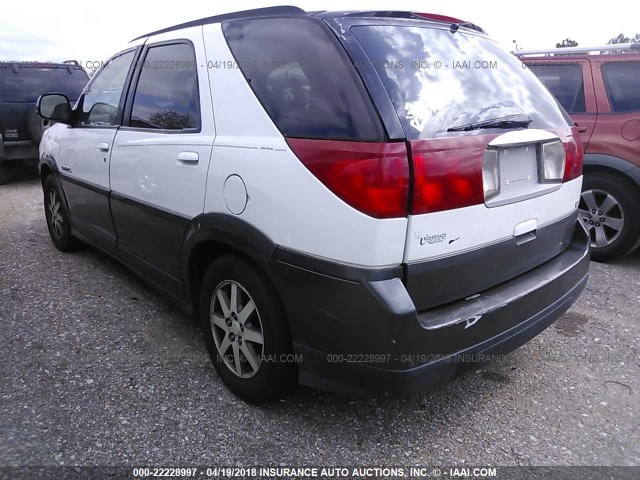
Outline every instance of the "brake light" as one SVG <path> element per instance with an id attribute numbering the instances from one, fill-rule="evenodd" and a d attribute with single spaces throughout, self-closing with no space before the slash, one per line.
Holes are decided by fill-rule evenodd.
<path id="1" fill-rule="evenodd" d="M 429 20 L 433 21 L 459 24 L 462 23 L 467 23 L 462 20 L 457 18 L 439 14 L 424 13 L 416 12 L 412 12 L 412 15 Z"/>
<path id="2" fill-rule="evenodd" d="M 483 162 L 483 157 L 487 143 L 492 137 L 481 135 L 446 138 L 411 142 L 414 170 L 414 185 L 411 214 L 416 215 L 454 209 L 484 203 Z"/>
<path id="3" fill-rule="evenodd" d="M 324 185 L 345 202 L 361 212 L 376 218 L 387 218 L 404 217 L 408 214 L 409 166 L 405 143 L 377 143 L 287 138 L 287 143 L 300 160 Z"/>
<path id="4" fill-rule="evenodd" d="M 583 165 L 583 151 L 582 144 L 576 131 L 574 133 L 572 140 L 564 143 L 566 158 L 563 180 L 565 182 L 575 179 L 582 175 Z"/>

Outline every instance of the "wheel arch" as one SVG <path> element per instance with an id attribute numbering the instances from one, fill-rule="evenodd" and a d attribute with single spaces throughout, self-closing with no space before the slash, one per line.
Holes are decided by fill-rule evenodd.
<path id="1" fill-rule="evenodd" d="M 42 186 L 44 187 L 45 182 L 48 176 L 53 174 L 53 171 L 48 164 L 44 163 L 42 163 L 40 167 L 40 177 Z"/>
<path id="2" fill-rule="evenodd" d="M 609 173 L 617 175 L 627 180 L 636 187 L 636 191 L 640 194 L 640 167 L 632 163 L 620 158 L 608 155 L 600 154 L 585 154 L 584 159 L 584 163 L 583 174 L 594 173 Z"/>
<path id="3" fill-rule="evenodd" d="M 268 277 L 277 292 L 277 286 L 269 272 L 267 266 L 277 247 L 269 238 L 253 226 L 246 222 L 234 216 L 218 213 L 207 213 L 194 218 L 186 233 L 183 250 L 182 266 L 186 295 L 193 308 L 194 313 L 198 311 L 201 282 L 208 267 L 214 260 L 222 255 L 231 253 L 244 258 L 254 265 Z M 281 302 L 283 297 L 278 292 Z"/>

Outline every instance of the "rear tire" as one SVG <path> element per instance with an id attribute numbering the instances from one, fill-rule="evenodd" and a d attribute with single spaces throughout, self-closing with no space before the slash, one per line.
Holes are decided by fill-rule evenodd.
<path id="1" fill-rule="evenodd" d="M 627 254 L 634 250 L 640 239 L 640 194 L 635 186 L 618 175 L 606 173 L 587 173 L 584 178 L 579 210 L 581 220 L 590 233 L 591 237 L 591 257 L 594 261 L 607 262 Z"/>
<path id="2" fill-rule="evenodd" d="M 8 180 L 8 178 L 6 164 L 4 161 L 0 161 L 0 185 L 4 185 Z"/>
<path id="3" fill-rule="evenodd" d="M 210 265 L 203 278 L 200 300 L 200 319 L 205 343 L 215 369 L 222 380 L 235 395 L 250 403 L 260 403 L 278 398 L 292 387 L 297 379 L 297 367 L 292 358 L 292 345 L 284 312 L 279 297 L 265 274 L 245 259 L 234 255 L 223 255 Z"/>
<path id="4" fill-rule="evenodd" d="M 49 232 L 52 240 L 57 249 L 63 252 L 70 252 L 75 250 L 82 245 L 71 233 L 70 216 L 65 204 L 60 190 L 53 176 L 49 175 L 46 179 L 43 186 L 45 215 Z"/>

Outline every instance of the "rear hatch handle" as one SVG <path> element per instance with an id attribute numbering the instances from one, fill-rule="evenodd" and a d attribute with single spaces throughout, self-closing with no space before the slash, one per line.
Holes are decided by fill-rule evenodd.
<path id="1" fill-rule="evenodd" d="M 531 219 L 520 223 L 514 227 L 513 235 L 516 240 L 516 244 L 519 245 L 523 244 L 535 239 L 537 230 L 538 223 L 537 219 Z"/>

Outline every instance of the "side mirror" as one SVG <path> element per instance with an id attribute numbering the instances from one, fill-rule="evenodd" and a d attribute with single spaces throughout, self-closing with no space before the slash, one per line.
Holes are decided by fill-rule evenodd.
<path id="1" fill-rule="evenodd" d="M 63 94 L 53 93 L 48 93 L 40 96 L 37 101 L 36 110 L 41 117 L 58 122 L 68 124 L 71 122 L 71 108 L 69 100 L 67 96 Z"/>

